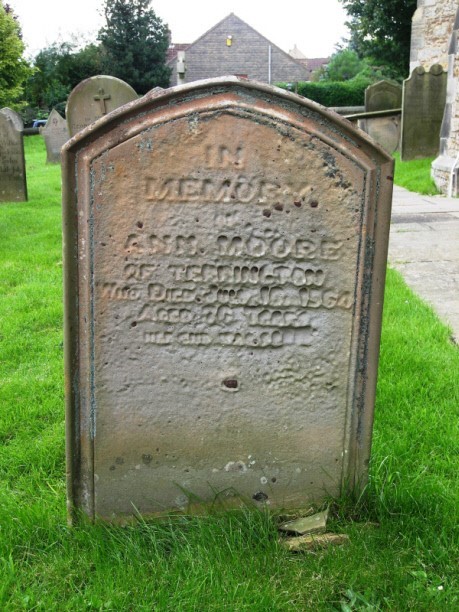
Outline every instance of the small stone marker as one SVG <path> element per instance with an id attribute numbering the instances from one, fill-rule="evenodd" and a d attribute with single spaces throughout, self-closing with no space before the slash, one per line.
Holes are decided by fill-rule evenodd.
<path id="1" fill-rule="evenodd" d="M 133 88 L 122 80 L 115 77 L 103 75 L 98 75 L 84 80 L 75 87 L 70 94 L 67 102 L 66 113 L 68 128 L 71 137 L 101 117 L 138 97 Z"/>
<path id="2" fill-rule="evenodd" d="M 415 68 L 409 79 L 404 81 L 403 88 L 402 120 L 401 135 L 401 159 L 406 160 L 435 156 L 439 152 L 440 140 L 440 133 L 446 99 L 447 73 L 440 64 L 434 64 L 427 73 L 422 66 Z"/>
<path id="3" fill-rule="evenodd" d="M 23 121 L 21 117 L 17 112 L 13 110 L 8 107 L 3 107 L 5 108 L 0 109 L 0 113 L 4 115 L 9 117 L 12 121 L 14 126 L 18 131 L 22 132 L 24 129 L 24 125 Z"/>
<path id="4" fill-rule="evenodd" d="M 364 484 L 370 448 L 390 214 L 393 160 L 344 120 L 320 106 L 284 90 L 230 76 L 147 95 L 115 112 L 92 131 L 81 133 L 63 148 L 66 305 L 67 447 L 69 508 L 82 509 L 89 517 L 121 520 L 132 515 L 162 513 L 214 502 L 216 498 L 238 505 L 246 500 L 263 508 L 297 508 Z"/>
<path id="5" fill-rule="evenodd" d="M 346 534 L 325 533 L 320 535 L 309 535 L 285 539 L 286 540 L 281 540 L 281 545 L 289 551 L 292 552 L 304 552 L 327 548 L 331 546 L 338 546 L 350 543 L 350 537 Z"/>
<path id="6" fill-rule="evenodd" d="M 326 531 L 328 516 L 328 510 L 303 517 L 298 518 L 284 523 L 279 526 L 279 530 L 289 533 L 295 533 L 301 535 L 308 533 L 322 533 Z"/>
<path id="7" fill-rule="evenodd" d="M 0 113 L 0 202 L 18 202 L 27 201 L 27 192 L 25 162 L 23 140 L 23 136 L 22 132 L 16 129 L 12 120 L 8 114 Z"/>
<path id="8" fill-rule="evenodd" d="M 47 163 L 60 163 L 61 157 L 61 150 L 63 146 L 69 138 L 67 123 L 65 119 L 53 108 L 49 116 L 46 124 L 41 133 L 44 137 L 47 153 Z"/>
<path id="9" fill-rule="evenodd" d="M 369 86 L 365 91 L 365 112 L 372 112 L 393 109 L 400 109 L 402 104 L 402 89 L 401 85 L 385 80 L 383 80 Z"/>

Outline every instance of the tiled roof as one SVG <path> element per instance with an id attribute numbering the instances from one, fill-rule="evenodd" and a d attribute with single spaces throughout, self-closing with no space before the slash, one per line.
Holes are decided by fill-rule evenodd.
<path id="1" fill-rule="evenodd" d="M 190 45 L 190 43 L 171 43 L 169 46 L 167 53 L 167 60 L 165 61 L 169 62 L 175 59 L 176 58 L 179 51 L 185 51 Z"/>

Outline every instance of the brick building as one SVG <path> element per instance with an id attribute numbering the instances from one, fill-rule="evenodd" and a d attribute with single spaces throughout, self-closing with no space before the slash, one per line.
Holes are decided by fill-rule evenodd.
<path id="1" fill-rule="evenodd" d="M 172 69 L 171 84 L 186 83 L 201 79 L 230 75 L 234 75 L 267 83 L 304 81 L 309 79 L 309 72 L 306 66 L 289 55 L 259 33 L 232 12 L 190 45 L 171 45 L 169 65 Z M 177 64 L 180 68 L 177 76 Z M 184 67 L 186 72 L 180 74 Z"/>

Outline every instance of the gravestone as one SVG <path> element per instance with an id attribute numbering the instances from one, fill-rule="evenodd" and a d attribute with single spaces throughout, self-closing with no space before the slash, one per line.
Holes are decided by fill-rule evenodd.
<path id="1" fill-rule="evenodd" d="M 365 111 L 368 112 L 382 111 L 390 109 L 400 109 L 402 102 L 402 88 L 399 84 L 384 80 L 368 86 L 365 91 Z"/>
<path id="2" fill-rule="evenodd" d="M 16 129 L 11 118 L 6 114 L 0 112 L 0 202 L 18 202 L 27 201 L 27 192 L 25 162 L 23 140 L 23 136 L 22 132 Z"/>
<path id="3" fill-rule="evenodd" d="M 421 65 L 414 69 L 409 79 L 404 81 L 403 86 L 401 141 L 401 160 L 408 160 L 435 156 L 439 150 L 441 126 L 446 99 L 447 73 L 440 64 L 434 64 L 427 73 Z"/>
<path id="4" fill-rule="evenodd" d="M 22 119 L 20 115 L 15 111 L 7 107 L 3 107 L 5 108 L 0 109 L 0 113 L 4 115 L 9 117 L 12 121 L 14 126 L 18 131 L 22 132 L 24 129 L 24 124 Z"/>
<path id="5" fill-rule="evenodd" d="M 132 87 L 123 81 L 115 77 L 103 75 L 98 75 L 84 80 L 73 89 L 69 96 L 66 107 L 66 113 L 68 128 L 71 137 L 101 117 L 121 106 L 137 98 L 137 94 Z"/>
<path id="6" fill-rule="evenodd" d="M 61 150 L 63 146 L 69 138 L 67 123 L 65 119 L 53 108 L 49 116 L 46 124 L 41 132 L 45 142 L 47 154 L 47 163 L 60 163 L 61 157 Z"/>
<path id="7" fill-rule="evenodd" d="M 224 77 L 148 95 L 114 112 L 93 130 L 77 136 L 63 148 L 66 305 L 67 446 L 69 507 L 83 510 L 89 516 L 118 521 L 137 513 L 154 514 L 222 501 L 225 506 L 246 503 L 273 508 L 298 507 L 364 484 L 369 459 L 390 212 L 393 160 L 349 123 L 309 100 L 264 84 Z"/>
<path id="8" fill-rule="evenodd" d="M 376 111 L 372 113 L 363 113 L 362 118 L 358 118 L 358 127 L 368 134 L 386 151 L 391 154 L 398 150 L 400 141 L 401 113 L 388 111 Z"/>

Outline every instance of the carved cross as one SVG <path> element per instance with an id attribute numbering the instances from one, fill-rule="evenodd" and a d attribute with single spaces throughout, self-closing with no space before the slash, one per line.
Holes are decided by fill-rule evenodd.
<path id="1" fill-rule="evenodd" d="M 102 114 L 103 115 L 107 114 L 106 101 L 107 100 L 111 99 L 111 95 L 109 94 L 105 94 L 105 92 L 103 88 L 102 88 L 98 90 L 98 95 L 96 95 L 92 98 L 96 101 L 99 101 L 100 105 L 100 109 Z"/>

